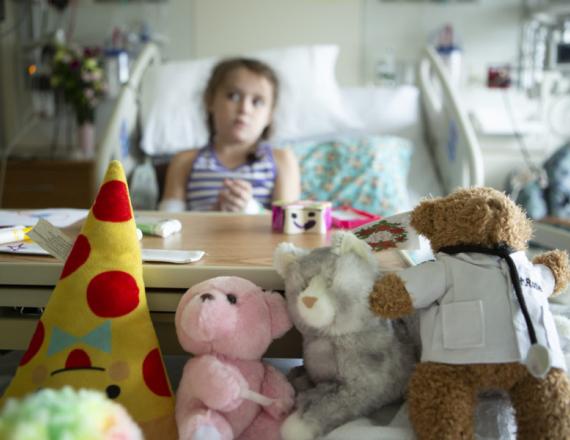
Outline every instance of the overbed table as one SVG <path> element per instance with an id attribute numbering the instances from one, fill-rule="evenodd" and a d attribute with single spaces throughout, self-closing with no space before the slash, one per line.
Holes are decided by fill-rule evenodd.
<path id="1" fill-rule="evenodd" d="M 326 235 L 312 234 L 286 235 L 272 231 L 270 214 L 250 215 L 215 213 L 181 213 L 168 216 L 179 219 L 183 225 L 182 232 L 166 238 L 144 236 L 142 244 L 144 248 L 202 250 L 207 253 L 199 262 L 184 264 L 143 263 L 143 274 L 150 311 L 163 351 L 174 354 L 182 352 L 175 335 L 173 321 L 176 308 L 181 295 L 192 285 L 212 277 L 224 275 L 234 275 L 246 278 L 266 289 L 283 290 L 283 282 L 272 266 L 273 251 L 280 242 L 288 241 L 300 247 L 311 248 L 328 245 L 330 241 L 330 233 Z M 18 313 L 13 307 L 45 307 L 59 277 L 63 263 L 50 256 L 32 256 L 0 254 L 0 349 L 26 349 L 39 316 Z M 268 355 L 275 357 L 289 357 L 300 355 L 300 336 L 293 330 L 285 337 L 273 344 Z M 382 265 L 387 268 L 398 268 L 404 263 L 397 252 L 387 251 L 381 253 Z M 71 236 L 77 235 L 80 229 L 79 225 L 64 230 Z M 137 215 L 164 217 L 164 213 L 148 212 L 137 213 Z"/>

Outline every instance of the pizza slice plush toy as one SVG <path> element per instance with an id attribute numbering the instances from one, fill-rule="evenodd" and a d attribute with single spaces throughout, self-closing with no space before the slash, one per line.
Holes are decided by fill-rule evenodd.
<path id="1" fill-rule="evenodd" d="M 77 388 L 89 388 L 103 391 L 111 398 L 123 405 L 142 429 L 147 439 L 159 438 L 163 440 L 177 438 L 174 417 L 174 401 L 148 308 L 143 281 L 140 245 L 136 236 L 136 228 L 124 172 L 120 162 L 112 161 L 96 199 L 65 263 L 61 275 L 11 383 L 3 396 L 1 404 L 9 397 L 20 397 L 43 388 L 60 388 L 67 385 Z"/>

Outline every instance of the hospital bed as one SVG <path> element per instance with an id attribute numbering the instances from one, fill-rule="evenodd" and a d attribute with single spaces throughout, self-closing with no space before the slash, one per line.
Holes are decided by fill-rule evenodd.
<path id="1" fill-rule="evenodd" d="M 282 79 L 280 102 L 285 108 L 276 108 L 277 144 L 292 146 L 299 156 L 318 149 L 343 149 L 356 143 L 356 155 L 361 152 L 363 140 L 370 136 L 373 147 L 367 146 L 364 154 L 382 162 L 406 147 L 411 151 L 411 158 L 406 157 L 399 162 L 393 161 L 373 178 L 389 186 L 388 193 L 367 194 L 368 203 L 356 207 L 375 211 L 381 199 L 394 199 L 388 208 L 376 213 L 384 215 L 407 209 L 425 195 L 443 195 L 457 187 L 483 184 L 482 155 L 473 128 L 457 95 L 447 79 L 444 66 L 432 48 L 426 48 L 419 61 L 417 86 L 379 87 L 375 86 L 340 88 L 334 77 L 334 68 L 338 49 L 333 46 L 306 46 L 251 53 L 273 65 Z M 200 81 L 204 85 L 210 68 L 216 60 L 209 59 L 162 63 L 159 48 L 153 44 L 147 44 L 133 63 L 129 81 L 122 87 L 98 148 L 95 164 L 95 188 L 100 184 L 110 159 L 121 159 L 128 174 L 136 175 L 141 166 L 158 163 L 181 149 L 200 146 L 205 140 L 198 117 L 201 87 L 187 84 Z M 145 198 L 145 194 L 134 194 L 133 201 L 135 208 L 154 208 L 156 193 Z M 302 175 L 311 175 L 312 169 L 303 169 L 305 165 L 315 167 L 313 157 L 305 162 L 301 156 Z M 328 194 L 314 190 L 320 183 L 313 181 L 311 196 L 323 197 Z M 369 174 L 365 168 L 346 170 L 350 174 Z M 147 180 L 141 186 L 144 193 L 152 183 Z M 334 203 L 337 193 L 333 193 L 330 198 Z M 279 133 L 279 126 L 286 128 Z M 308 78 L 305 85 L 302 78 Z"/>
<path id="2" fill-rule="evenodd" d="M 364 167 L 360 171 L 365 172 L 370 160 L 389 163 L 382 170 L 392 184 L 392 192 L 379 194 L 378 198 L 389 196 L 397 199 L 386 209 L 396 211 L 407 210 L 423 197 L 445 195 L 457 187 L 483 185 L 483 169 L 481 152 L 473 128 L 455 91 L 447 80 L 444 66 L 431 48 L 426 48 L 419 59 L 417 86 L 338 88 L 337 101 L 324 101 L 329 106 L 339 105 L 357 119 L 352 125 L 336 115 L 326 115 L 338 129 L 309 134 L 291 129 L 295 136 L 284 136 L 276 142 L 293 148 L 301 158 L 302 174 L 306 176 L 316 167 L 311 154 L 320 149 L 327 149 L 327 153 L 354 147 L 355 155 L 366 154 Z M 180 63 L 162 63 L 158 48 L 151 44 L 145 47 L 133 64 L 129 81 L 122 89 L 98 150 L 96 161 L 96 178 L 100 183 L 110 159 L 119 159 L 123 161 L 128 174 L 136 174 L 136 170 L 173 153 L 180 148 L 193 146 L 188 139 L 181 141 L 168 136 L 173 132 L 184 133 L 184 128 L 163 126 L 159 131 L 161 115 L 168 114 L 168 104 L 165 108 L 160 93 L 168 93 L 167 87 L 184 89 L 184 78 L 191 81 L 191 75 L 199 75 L 205 81 L 204 66 L 211 66 L 214 60 L 198 60 L 195 65 Z M 404 407 L 398 404 L 384 409 L 372 418 L 357 420 L 342 426 L 328 435 L 326 439 L 414 439 Z M 509 408 L 504 402 L 491 399 L 479 406 L 479 438 L 497 438 L 498 433 L 508 431 L 513 425 L 504 418 L 509 416 Z M 176 106 L 175 98 L 170 104 L 170 111 L 192 117 L 192 110 L 186 112 Z M 409 161 L 404 157 L 401 161 L 389 162 L 403 150 L 410 154 Z M 188 102 L 190 95 L 199 100 L 199 94 L 180 91 Z M 378 200 L 371 200 L 368 209 L 375 211 L 379 207 Z M 309 47 L 308 51 L 315 59 L 320 57 Z M 290 54 L 276 56 L 287 61 Z M 154 124 L 154 133 L 145 123 Z M 158 143 L 153 143 L 153 136 L 160 138 Z M 163 146 L 170 144 L 175 146 L 169 150 Z M 339 164 L 347 157 L 340 155 Z M 146 87 L 155 88 L 149 93 Z M 155 100 L 147 101 L 152 94 Z M 329 153 L 324 161 L 331 160 Z"/>

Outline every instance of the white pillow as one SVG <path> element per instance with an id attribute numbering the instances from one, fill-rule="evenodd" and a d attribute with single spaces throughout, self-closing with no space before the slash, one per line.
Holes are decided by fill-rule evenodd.
<path id="1" fill-rule="evenodd" d="M 142 138 L 141 147 L 147 154 L 152 155 L 174 153 L 179 150 L 203 145 L 207 142 L 208 136 L 202 102 L 202 95 L 211 69 L 215 63 L 215 59 L 205 59 L 200 61 L 190 62 L 172 62 L 149 68 L 142 81 L 140 109 L 142 126 Z"/>
<path id="2" fill-rule="evenodd" d="M 279 99 L 274 117 L 274 139 L 283 140 L 319 135 L 345 130 L 362 128 L 359 119 L 344 105 L 335 75 L 335 67 L 339 49 L 332 45 L 292 47 L 254 52 L 244 56 L 260 59 L 275 69 L 280 81 Z M 171 154 L 184 149 L 201 147 L 207 143 L 208 137 L 205 113 L 202 102 L 202 95 L 213 67 L 220 57 L 180 62 L 169 62 L 149 69 L 142 82 L 141 103 L 141 120 L 143 125 L 142 148 L 149 155 Z"/>
<path id="3" fill-rule="evenodd" d="M 348 87 L 341 90 L 344 104 L 363 122 L 363 132 L 377 134 L 388 134 L 400 136 L 410 139 L 415 143 L 422 140 L 423 136 L 422 129 L 422 122 L 420 103 L 420 93 L 417 87 L 410 85 L 404 85 L 396 87 L 379 87 L 375 86 L 363 87 Z"/>

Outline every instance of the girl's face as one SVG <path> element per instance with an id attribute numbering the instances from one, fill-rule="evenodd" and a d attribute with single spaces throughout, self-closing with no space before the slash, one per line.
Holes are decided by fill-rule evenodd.
<path id="1" fill-rule="evenodd" d="M 273 85 L 268 79 L 241 66 L 228 73 L 223 83 L 218 87 L 211 102 L 208 107 L 208 111 L 212 114 L 215 131 L 215 143 L 224 144 L 238 143 L 243 144 L 253 144 L 258 141 L 264 129 L 270 124 L 273 110 Z"/>

